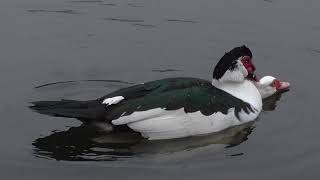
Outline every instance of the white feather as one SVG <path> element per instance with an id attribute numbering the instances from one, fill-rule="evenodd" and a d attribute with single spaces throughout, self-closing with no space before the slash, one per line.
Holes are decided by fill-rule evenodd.
<path id="1" fill-rule="evenodd" d="M 219 80 L 221 82 L 231 83 L 242 82 L 246 79 L 245 78 L 248 74 L 248 72 L 240 60 L 237 60 L 237 62 L 236 67 L 232 70 L 227 70 L 224 74 Z M 243 57 L 238 58 L 240 59 Z"/>
<path id="2" fill-rule="evenodd" d="M 262 99 L 260 93 L 256 87 L 253 83 L 247 80 L 245 80 L 241 83 L 223 82 L 221 82 L 215 79 L 213 79 L 212 82 L 213 85 L 218 88 L 234 96 L 243 101 L 248 103 L 260 113 L 260 112 L 262 109 Z"/>
<path id="3" fill-rule="evenodd" d="M 102 103 L 102 104 L 106 104 L 108 106 L 114 104 L 116 104 L 123 100 L 125 98 L 122 96 L 116 96 L 114 97 L 105 99 Z"/>

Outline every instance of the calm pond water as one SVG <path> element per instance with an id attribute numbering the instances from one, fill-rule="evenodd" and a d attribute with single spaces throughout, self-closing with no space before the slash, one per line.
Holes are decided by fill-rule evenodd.
<path id="1" fill-rule="evenodd" d="M 300 1 L 296 0 L 197 0 L 61 0 L 1 0 L 0 5 L 0 68 L 1 98 L 0 111 L 1 115 L 0 138 L 0 179 L 111 179 L 262 179 L 319 179 L 320 151 L 320 144 L 318 140 L 320 123 L 318 74 L 320 62 L 320 2 L 315 0 Z M 168 141 L 147 142 L 126 134 L 112 136 L 104 134 L 91 127 L 83 127 L 77 120 L 50 117 L 32 112 L 28 107 L 30 101 L 42 99 L 90 99 L 99 97 L 113 90 L 135 83 L 169 77 L 184 76 L 210 79 L 215 65 L 224 52 L 243 44 L 249 46 L 254 54 L 254 61 L 260 75 L 273 75 L 292 84 L 291 91 L 268 100 L 260 117 L 254 124 L 249 124 L 207 136 Z"/>

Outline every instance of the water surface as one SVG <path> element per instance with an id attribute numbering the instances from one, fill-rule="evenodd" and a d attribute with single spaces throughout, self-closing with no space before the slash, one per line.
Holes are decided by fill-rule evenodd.
<path id="1" fill-rule="evenodd" d="M 76 1 L 68 0 L 3 0 L 0 4 L 0 49 L 1 117 L 0 138 L 1 142 L 0 157 L 0 179 L 7 179 L 143 179 L 298 179 L 318 179 L 320 162 L 319 125 L 318 96 L 319 89 L 317 73 L 320 65 L 320 35 L 319 10 L 320 2 L 313 0 L 304 1 L 292 0 L 253 1 L 217 0 L 213 1 L 205 0 L 167 0 L 157 1 L 135 0 L 91 0 Z M 254 54 L 254 60 L 260 75 L 272 75 L 291 82 L 292 90 L 268 101 L 264 111 L 256 122 L 218 134 L 172 141 L 146 142 L 138 138 L 124 134 L 115 137 L 98 132 L 92 127 L 84 127 L 76 120 L 50 117 L 32 112 L 28 107 L 30 101 L 42 99 L 90 99 L 100 97 L 113 90 L 136 83 L 163 78 L 180 76 L 185 77 L 211 78 L 214 65 L 225 52 L 242 44 L 249 46 Z"/>

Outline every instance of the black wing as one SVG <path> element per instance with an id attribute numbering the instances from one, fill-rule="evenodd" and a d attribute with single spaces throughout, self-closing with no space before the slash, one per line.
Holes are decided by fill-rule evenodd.
<path id="1" fill-rule="evenodd" d="M 207 116 L 214 114 L 212 113 L 220 112 L 227 115 L 229 108 L 235 108 L 235 115 L 239 118 L 239 112 L 243 109 L 246 113 L 255 112 L 249 104 L 211 85 L 210 81 L 192 78 L 169 78 L 136 85 L 116 91 L 98 99 L 98 101 L 102 101 L 107 98 L 111 98 L 117 96 L 122 96 L 126 98 L 119 103 L 114 105 L 108 106 L 106 116 L 106 120 L 113 120 L 123 116 L 127 116 L 137 111 L 144 111 L 157 108 L 162 108 L 168 110 L 175 110 L 183 108 L 186 113 L 190 113 L 198 111 Z"/>

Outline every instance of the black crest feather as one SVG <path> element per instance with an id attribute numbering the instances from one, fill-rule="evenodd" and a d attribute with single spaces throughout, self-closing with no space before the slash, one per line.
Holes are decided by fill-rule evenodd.
<path id="1" fill-rule="evenodd" d="M 223 76 L 226 71 L 230 69 L 231 70 L 235 68 L 236 61 L 239 57 L 244 56 L 250 56 L 252 59 L 252 53 L 249 48 L 244 45 L 242 46 L 233 48 L 232 50 L 224 54 L 224 55 L 220 60 L 215 67 L 213 74 L 213 78 L 215 79 L 219 79 Z"/>

